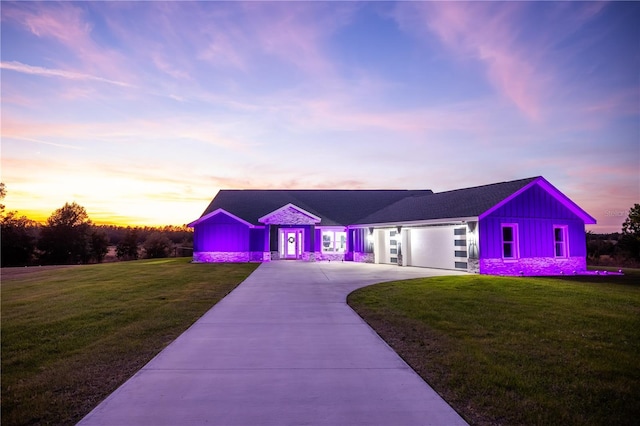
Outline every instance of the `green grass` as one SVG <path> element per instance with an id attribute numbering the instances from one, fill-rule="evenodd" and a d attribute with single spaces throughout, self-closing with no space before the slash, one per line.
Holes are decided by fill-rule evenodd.
<path id="1" fill-rule="evenodd" d="M 600 276 L 544 278 L 497 277 L 473 275 L 420 279 L 380 284 L 355 291 L 348 297 L 348 302 L 421 376 L 471 424 L 485 425 L 548 424 L 577 425 L 636 425 L 640 416 L 640 271 L 628 270 L 624 277 Z"/>
<path id="2" fill-rule="evenodd" d="M 141 261 L 50 269 L 29 268 L 27 274 L 19 270 L 2 269 L 1 306 L 2 328 L 2 384 L 2 425 L 53 424 L 74 424 L 241 282 L 256 268 L 257 264 L 191 264 L 185 258 Z"/>

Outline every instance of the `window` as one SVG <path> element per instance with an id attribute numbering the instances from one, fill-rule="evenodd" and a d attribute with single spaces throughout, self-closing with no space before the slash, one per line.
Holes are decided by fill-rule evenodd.
<path id="1" fill-rule="evenodd" d="M 509 224 L 507 225 L 502 225 L 502 257 L 505 259 L 514 259 L 518 258 L 518 245 L 517 224 Z"/>
<path id="2" fill-rule="evenodd" d="M 555 257 L 568 257 L 567 242 L 567 226 L 554 226 L 553 230 L 554 234 L 554 249 Z"/>
<path id="3" fill-rule="evenodd" d="M 337 253 L 344 253 L 346 250 L 346 238 L 347 240 L 346 232 L 342 231 L 326 230 L 322 230 L 322 252 Z"/>

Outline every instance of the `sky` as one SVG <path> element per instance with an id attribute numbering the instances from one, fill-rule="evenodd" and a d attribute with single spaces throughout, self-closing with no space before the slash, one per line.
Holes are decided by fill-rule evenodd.
<path id="1" fill-rule="evenodd" d="M 596 232 L 618 232 L 632 205 L 640 202 L 640 23 L 640 2 L 194 2 L 1 2 L 1 178 L 7 188 L 6 207 L 41 222 L 68 201 L 83 205 L 94 223 L 126 225 L 183 225 L 198 218 L 219 189 L 430 189 L 437 192 L 541 175 L 599 221 L 586 229 Z"/>

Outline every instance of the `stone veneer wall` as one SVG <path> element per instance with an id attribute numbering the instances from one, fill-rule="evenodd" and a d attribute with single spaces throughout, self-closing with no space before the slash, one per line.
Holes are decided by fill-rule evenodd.
<path id="1" fill-rule="evenodd" d="M 314 262 L 316 261 L 316 253 L 307 252 L 303 252 L 301 258 L 303 261 Z"/>
<path id="2" fill-rule="evenodd" d="M 271 253 L 269 252 L 263 252 L 259 251 L 261 252 L 251 252 L 250 254 L 251 262 L 267 262 L 271 261 Z"/>
<path id="3" fill-rule="evenodd" d="M 479 260 L 477 259 L 473 259 L 469 258 L 468 260 L 467 258 L 467 272 L 476 274 L 480 273 L 480 269 Z"/>
<path id="4" fill-rule="evenodd" d="M 354 256 L 353 260 L 354 262 L 371 263 L 375 263 L 374 253 L 366 253 L 354 252 Z"/>
<path id="5" fill-rule="evenodd" d="M 318 261 L 344 261 L 345 257 L 344 253 L 332 253 L 316 252 L 315 254 L 317 262 Z"/>
<path id="6" fill-rule="evenodd" d="M 194 252 L 193 257 L 193 263 L 222 263 L 245 262 L 269 262 L 271 259 L 271 252 Z"/>
<path id="7" fill-rule="evenodd" d="M 193 257 L 193 262 L 200 263 L 220 263 L 243 262 L 249 262 L 251 258 L 250 252 L 194 252 Z"/>
<path id="8" fill-rule="evenodd" d="M 289 207 L 276 213 L 271 214 L 264 222 L 265 224 L 286 225 L 313 225 L 317 223 L 317 220 L 314 219 L 301 212 L 293 207 Z"/>
<path id="9" fill-rule="evenodd" d="M 533 276 L 556 275 L 564 274 L 571 275 L 575 272 L 579 273 L 586 271 L 586 259 L 582 257 L 556 258 L 543 257 L 539 258 L 523 258 L 511 261 L 506 261 L 502 259 L 480 259 L 480 274 L 519 276 L 520 275 Z"/>

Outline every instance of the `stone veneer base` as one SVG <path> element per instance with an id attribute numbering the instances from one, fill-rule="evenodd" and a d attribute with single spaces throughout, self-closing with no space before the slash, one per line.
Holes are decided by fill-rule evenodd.
<path id="1" fill-rule="evenodd" d="M 477 274 L 481 273 L 480 272 L 479 260 L 477 259 L 473 259 L 469 258 L 468 260 L 467 258 L 467 272 Z"/>
<path id="2" fill-rule="evenodd" d="M 586 258 L 582 257 L 556 258 L 548 258 L 523 258 L 514 260 L 494 259 L 480 259 L 479 264 L 479 270 L 481 274 L 515 276 L 532 276 L 565 275 L 570 275 L 586 271 Z"/>
<path id="3" fill-rule="evenodd" d="M 354 262 L 369 263 L 375 263 L 374 253 L 366 253 L 354 252 L 353 260 Z"/>
<path id="4" fill-rule="evenodd" d="M 271 260 L 271 256 L 269 252 L 194 252 L 193 257 L 193 263 L 226 263 L 249 262 L 267 262 Z"/>
<path id="5" fill-rule="evenodd" d="M 333 261 L 337 262 L 340 261 L 340 262 L 345 260 L 345 256 L 344 253 L 331 253 L 317 252 L 315 253 L 316 257 L 316 261 Z"/>

